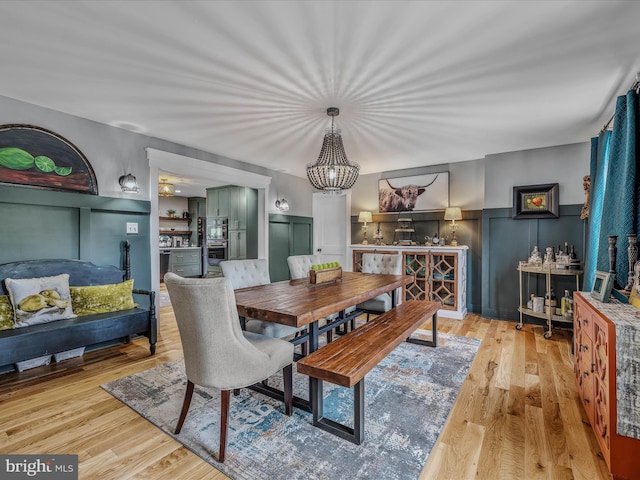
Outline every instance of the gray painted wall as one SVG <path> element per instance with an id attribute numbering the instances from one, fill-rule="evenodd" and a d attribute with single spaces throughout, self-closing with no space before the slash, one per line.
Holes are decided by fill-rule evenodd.
<path id="1" fill-rule="evenodd" d="M 475 260 L 469 276 L 473 279 L 470 310 L 477 311 L 487 308 L 501 318 L 509 317 L 492 305 L 484 305 L 487 297 L 482 292 L 482 309 L 478 304 L 482 287 L 483 274 L 513 270 L 513 257 L 498 255 L 488 229 L 483 229 L 483 220 L 478 212 L 512 207 L 512 186 L 559 182 L 560 205 L 580 205 L 584 200 L 582 177 L 589 171 L 589 138 L 583 143 L 488 155 L 484 158 L 443 165 L 365 175 L 361 175 L 352 192 L 352 216 L 363 210 L 378 211 L 378 180 L 382 178 L 445 171 L 450 172 L 450 204 L 474 213 L 467 223 L 462 221 L 458 231 L 460 241 L 473 247 L 470 254 Z M 52 130 L 71 141 L 86 155 L 96 174 L 100 196 L 155 201 L 150 198 L 150 185 L 158 180 L 151 179 L 145 148 L 153 148 L 272 177 L 269 193 L 268 208 L 270 213 L 278 213 L 275 207 L 275 199 L 285 197 L 291 206 L 289 215 L 308 217 L 312 215 L 312 190 L 306 179 L 266 169 L 164 140 L 102 124 L 5 97 L 0 96 L 0 124 L 11 123 L 32 124 Z M 142 190 L 136 195 L 124 194 L 119 188 L 118 177 L 129 172 L 137 177 Z M 522 224 L 506 218 L 500 236 L 510 238 L 506 230 L 522 228 Z M 352 230 L 358 241 L 361 234 L 360 224 L 355 224 Z M 438 215 L 434 213 L 429 216 L 442 228 Z M 508 209 L 497 216 L 507 217 Z M 483 248 L 490 241 L 492 248 Z M 559 243 L 564 238 L 559 238 L 552 243 Z"/>
<path id="2" fill-rule="evenodd" d="M 484 181 L 484 209 L 511 207 L 513 203 L 512 194 L 512 186 L 559 183 L 559 201 L 560 205 L 584 203 L 583 176 L 589 174 L 590 154 L 590 142 L 588 138 L 582 143 L 558 146 L 486 156 L 486 163 Z"/>
<path id="3" fill-rule="evenodd" d="M 359 211 L 368 210 L 374 212 L 374 223 L 368 230 L 370 244 L 376 222 L 380 222 L 385 243 L 392 243 L 397 214 L 378 214 L 378 179 L 448 171 L 450 176 L 450 206 L 461 206 L 464 219 L 458 223 L 457 237 L 460 244 L 469 245 L 467 288 L 467 310 L 489 317 L 514 321 L 518 320 L 517 306 L 519 299 L 517 263 L 526 258 L 534 245 L 544 248 L 568 242 L 575 245 L 580 259 L 584 258 L 584 224 L 579 219 L 580 207 L 585 198 L 582 178 L 589 172 L 590 142 L 490 155 L 482 159 L 419 169 L 399 170 L 361 176 L 353 189 L 352 198 L 352 242 L 359 243 L 362 237 L 362 225 L 356 221 Z M 559 183 L 560 219 L 516 220 L 511 218 L 514 186 L 550 183 Z M 448 222 L 444 222 L 442 212 L 413 213 L 416 232 L 414 240 L 423 243 L 425 233 L 431 235 L 437 230 L 442 236 L 448 233 Z M 531 279 L 530 293 L 543 294 L 544 286 L 540 279 Z M 566 288 L 575 289 L 575 282 L 554 285 L 558 295 Z"/>
<path id="4" fill-rule="evenodd" d="M 92 166 L 96 175 L 100 196 L 131 198 L 138 200 L 156 200 L 150 198 L 149 189 L 150 182 L 158 179 L 149 179 L 149 163 L 144 149 L 148 147 L 272 177 L 272 188 L 269 193 L 274 197 L 269 199 L 270 206 L 275 214 L 276 193 L 286 197 L 292 207 L 291 214 L 302 215 L 311 215 L 311 187 L 305 179 L 248 164 L 232 159 L 145 135 L 136 133 L 41 107 L 6 97 L 0 95 L 0 124 L 28 124 L 46 128 L 64 137 L 78 147 L 85 155 Z M 118 183 L 119 176 L 130 172 L 135 176 L 141 188 L 139 194 L 123 194 Z"/>
<path id="5" fill-rule="evenodd" d="M 392 170 L 380 173 L 360 176 L 352 191 L 352 215 L 356 215 L 364 210 L 378 212 L 378 180 L 389 177 L 397 177 L 448 171 L 450 176 L 450 206 L 460 206 L 463 210 L 478 210 L 482 209 L 512 207 L 512 194 L 514 186 L 552 183 L 559 183 L 560 205 L 584 203 L 583 176 L 589 173 L 590 151 L 590 143 L 588 139 L 582 143 L 549 147 L 490 155 L 480 159 L 443 165 L 403 170 Z"/>
<path id="6" fill-rule="evenodd" d="M 145 148 L 149 147 L 272 177 L 269 202 L 269 211 L 276 214 L 275 200 L 284 196 L 289 202 L 291 215 L 312 216 L 311 188 L 306 179 L 266 169 L 214 154 L 55 111 L 6 97 L 0 96 L 0 124 L 11 123 L 32 124 L 52 130 L 75 144 L 87 157 L 95 171 L 101 196 L 132 198 L 149 201 L 149 171 Z M 556 182 L 560 183 L 560 204 L 574 204 L 583 202 L 582 176 L 588 173 L 590 152 L 589 138 L 583 143 L 488 155 L 484 158 L 443 165 L 404 170 L 392 170 L 382 173 L 361 175 L 352 191 L 352 215 L 364 210 L 378 211 L 377 190 L 378 180 L 387 176 L 398 176 L 445 171 L 450 171 L 450 204 L 469 210 L 511 207 L 512 186 Z M 118 178 L 125 173 L 134 173 L 142 189 L 138 195 L 124 194 L 119 187 Z"/>

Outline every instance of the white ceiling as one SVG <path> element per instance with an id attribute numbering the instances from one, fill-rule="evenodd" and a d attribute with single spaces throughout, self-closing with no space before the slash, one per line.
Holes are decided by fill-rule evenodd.
<path id="1" fill-rule="evenodd" d="M 625 93 L 640 70 L 640 2 L 630 1 L 233 1 L 5 1 L 0 2 L 0 94 L 258 165 L 304 177 L 304 166 L 318 157 L 324 129 L 331 124 L 325 108 L 336 105 L 342 111 L 335 121 L 342 130 L 346 153 L 366 173 L 476 159 L 494 153 L 587 141 L 612 115 L 616 96 Z"/>

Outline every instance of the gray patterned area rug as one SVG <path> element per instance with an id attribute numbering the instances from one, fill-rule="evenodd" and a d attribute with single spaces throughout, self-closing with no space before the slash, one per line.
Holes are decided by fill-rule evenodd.
<path id="1" fill-rule="evenodd" d="M 215 467 L 234 479 L 258 480 L 263 479 L 391 479 L 406 480 L 418 478 L 450 412 L 480 345 L 479 339 L 440 334 L 438 347 L 434 348 L 405 343 L 399 346 L 365 377 L 365 439 L 360 446 L 313 427 L 311 414 L 295 408 L 292 417 L 285 416 L 283 403 L 243 388 L 239 396 L 232 396 L 229 417 L 228 445 L 224 464 L 217 463 L 210 452 L 218 453 L 220 391 L 196 386 L 190 409 L 180 435 L 173 433 L 181 409 L 186 383 L 182 360 L 178 360 L 102 385 L 104 389 Z M 324 389 L 326 417 L 351 425 L 353 412 L 352 390 L 325 383 Z M 294 394 L 308 399 L 308 377 L 294 373 Z M 281 386 L 281 377 L 271 377 L 268 384 Z"/>

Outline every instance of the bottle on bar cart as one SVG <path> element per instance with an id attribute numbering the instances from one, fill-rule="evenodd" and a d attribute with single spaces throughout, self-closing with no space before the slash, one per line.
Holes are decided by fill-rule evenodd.
<path id="1" fill-rule="evenodd" d="M 557 299 L 553 291 L 553 289 L 550 289 L 550 291 L 545 293 L 545 313 L 549 313 L 550 310 L 552 314 L 556 314 L 557 303 Z"/>

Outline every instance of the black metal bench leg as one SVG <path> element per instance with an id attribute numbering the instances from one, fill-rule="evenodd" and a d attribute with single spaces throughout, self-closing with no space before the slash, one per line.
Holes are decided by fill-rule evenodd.
<path id="1" fill-rule="evenodd" d="M 364 401 L 365 403 L 365 399 L 364 378 L 353 387 L 354 395 L 354 443 L 361 444 L 364 438 L 365 408 Z"/>
<path id="2" fill-rule="evenodd" d="M 335 421 L 324 417 L 323 410 L 323 393 L 322 380 L 310 376 L 310 385 L 313 402 L 313 425 L 319 428 L 349 441 L 356 444 L 361 444 L 364 438 L 365 406 L 365 395 L 364 378 L 353 387 L 354 399 L 354 427 L 351 428 Z"/>
<path id="3" fill-rule="evenodd" d="M 434 313 L 432 317 L 432 341 L 422 340 L 410 337 L 405 340 L 409 343 L 433 347 L 437 347 L 437 313 Z"/>

